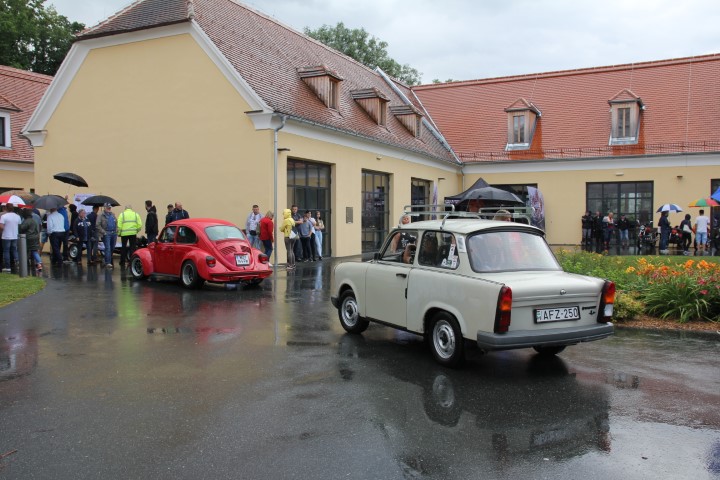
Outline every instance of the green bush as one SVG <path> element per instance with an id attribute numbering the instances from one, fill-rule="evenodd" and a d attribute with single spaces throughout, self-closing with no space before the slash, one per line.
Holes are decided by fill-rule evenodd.
<path id="1" fill-rule="evenodd" d="M 617 291 L 613 311 L 613 319 L 619 321 L 625 321 L 635 319 L 645 311 L 645 306 L 643 302 L 637 299 L 634 295 L 620 291 Z"/>

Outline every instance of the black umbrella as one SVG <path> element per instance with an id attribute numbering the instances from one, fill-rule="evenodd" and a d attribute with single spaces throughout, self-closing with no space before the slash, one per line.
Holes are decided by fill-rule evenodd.
<path id="1" fill-rule="evenodd" d="M 80 176 L 73 173 L 64 172 L 53 175 L 53 178 L 62 182 L 70 184 L 75 186 L 82 187 L 88 187 L 87 182 Z"/>
<path id="2" fill-rule="evenodd" d="M 36 208 L 45 210 L 56 209 L 60 208 L 68 203 L 66 199 L 60 196 L 56 195 L 43 195 L 36 200 L 33 204 Z"/>
<path id="3" fill-rule="evenodd" d="M 107 202 L 113 206 L 118 206 L 121 204 L 111 197 L 104 195 L 95 195 L 85 199 L 85 200 L 81 202 L 83 205 L 94 206 L 102 206 Z"/>
<path id="4" fill-rule="evenodd" d="M 486 202 L 491 202 L 507 204 L 524 205 L 526 204 L 516 195 L 510 192 L 489 186 L 474 189 L 464 193 L 458 203 L 473 200 L 482 200 Z"/>

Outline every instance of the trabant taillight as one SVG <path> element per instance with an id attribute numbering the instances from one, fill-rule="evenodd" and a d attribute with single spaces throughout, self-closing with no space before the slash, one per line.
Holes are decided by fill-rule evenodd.
<path id="1" fill-rule="evenodd" d="M 212 256 L 206 256 L 206 264 L 210 267 L 214 267 L 216 264 L 216 259 Z"/>
<path id="2" fill-rule="evenodd" d="M 601 295 L 601 299 L 597 321 L 599 323 L 605 323 L 611 321 L 616 290 L 615 283 L 611 281 L 605 281 Z"/>
<path id="3" fill-rule="evenodd" d="M 511 287 L 503 286 L 500 291 L 498 298 L 494 329 L 494 333 L 506 333 L 509 329 L 511 321 L 512 293 Z"/>
<path id="4" fill-rule="evenodd" d="M 267 264 L 269 260 L 269 258 L 268 256 L 264 254 L 259 254 L 258 257 L 259 262 L 263 264 Z"/>

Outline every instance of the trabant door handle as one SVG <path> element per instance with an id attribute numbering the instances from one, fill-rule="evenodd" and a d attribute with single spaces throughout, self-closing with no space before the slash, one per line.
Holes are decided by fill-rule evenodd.
<path id="1" fill-rule="evenodd" d="M 407 278 L 407 274 L 403 273 L 396 273 L 396 276 L 402 278 Z"/>

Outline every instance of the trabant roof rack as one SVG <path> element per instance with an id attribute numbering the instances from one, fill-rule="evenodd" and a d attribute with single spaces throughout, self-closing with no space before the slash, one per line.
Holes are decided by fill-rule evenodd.
<path id="1" fill-rule="evenodd" d="M 420 204 L 418 205 L 405 205 L 401 216 L 398 221 L 399 226 L 402 222 L 402 217 L 406 215 L 412 217 L 443 218 L 442 227 L 448 218 L 457 219 L 462 218 L 494 220 L 499 211 L 505 210 L 500 214 L 509 215 L 514 222 L 527 224 L 531 224 L 531 220 L 534 208 L 524 206 L 504 207 L 500 206 L 480 208 L 478 212 L 456 211 L 454 204 Z"/>

